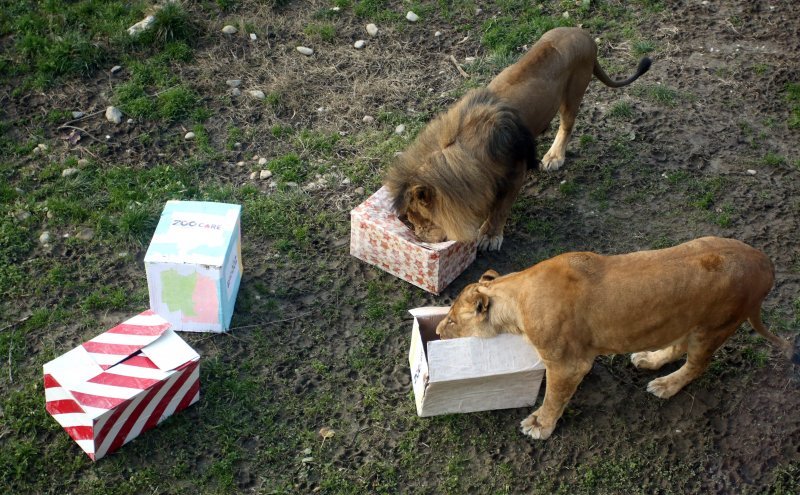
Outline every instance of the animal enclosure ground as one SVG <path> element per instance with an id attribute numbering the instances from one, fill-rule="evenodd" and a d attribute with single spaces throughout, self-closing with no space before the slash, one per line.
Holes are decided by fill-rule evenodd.
<path id="1" fill-rule="evenodd" d="M 735 237 L 765 251 L 776 266 L 776 287 L 766 301 L 764 320 L 781 337 L 797 337 L 800 322 L 800 16 L 794 1 L 659 1 L 457 2 L 204 0 L 171 4 L 158 13 L 153 30 L 134 40 L 124 31 L 151 11 L 151 3 L 88 0 L 40 2 L 1 0 L 0 18 L 0 484 L 11 493 L 563 493 L 799 493 L 800 484 L 800 375 L 746 325 L 718 352 L 708 373 L 673 398 L 661 401 L 644 390 L 656 373 L 636 371 L 626 356 L 599 358 L 571 401 L 552 438 L 545 442 L 529 441 L 517 428 L 530 409 L 416 418 L 408 368 L 411 307 L 449 304 L 460 290 L 490 267 L 506 274 L 563 251 L 580 250 L 614 253 L 670 246 L 704 234 Z M 652 69 L 630 87 L 610 90 L 595 80 L 586 93 L 564 167 L 554 173 L 532 172 L 516 202 L 500 253 L 485 253 L 438 298 L 348 256 L 349 211 L 379 187 L 385 169 L 428 121 L 470 88 L 484 85 L 549 28 L 580 24 L 597 38 L 602 65 L 617 78 L 632 73 L 642 55 L 653 57 Z M 244 276 L 230 334 L 183 335 L 201 355 L 201 401 L 94 465 L 45 411 L 40 367 L 48 360 L 144 309 L 148 303 L 143 257 L 163 205 L 170 198 L 242 203 Z M 123 110 L 123 122 L 112 125 L 103 115 L 110 104 Z M 557 119 L 540 142 L 540 156 L 553 140 Z M 421 17 L 415 24 L 404 19 L 408 9 Z M 300 45 L 314 49 L 309 57 L 296 51 Z M 367 34 L 367 23 L 376 23 L 378 35 Z"/>

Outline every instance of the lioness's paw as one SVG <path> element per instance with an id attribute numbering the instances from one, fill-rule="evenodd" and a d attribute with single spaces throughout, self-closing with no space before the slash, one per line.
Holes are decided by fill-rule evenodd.
<path id="1" fill-rule="evenodd" d="M 503 240 L 503 236 L 502 234 L 495 236 L 489 236 L 483 233 L 478 240 L 478 250 L 483 251 L 499 251 L 501 247 Z"/>
<path id="2" fill-rule="evenodd" d="M 544 440 L 550 437 L 555 427 L 545 427 L 540 424 L 539 423 L 535 414 L 532 414 L 520 423 L 523 434 L 527 435 L 538 440 Z"/>
<path id="3" fill-rule="evenodd" d="M 557 170 L 564 164 L 565 160 L 563 157 L 559 158 L 552 156 L 548 152 L 542 159 L 539 165 L 540 170 L 547 171 L 553 171 Z"/>
<path id="4" fill-rule="evenodd" d="M 683 387 L 678 383 L 668 375 L 668 376 L 655 379 L 648 383 L 647 387 L 647 391 L 660 398 L 666 399 L 673 396 Z"/>
<path id="5" fill-rule="evenodd" d="M 631 360 L 634 366 L 641 369 L 659 369 L 649 358 L 650 354 L 649 352 L 639 352 L 631 354 Z"/>

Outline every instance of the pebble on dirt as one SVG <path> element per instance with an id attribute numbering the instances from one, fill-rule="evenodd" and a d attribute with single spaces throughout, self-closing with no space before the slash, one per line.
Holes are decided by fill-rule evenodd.
<path id="1" fill-rule="evenodd" d="M 190 131 L 191 132 L 187 132 L 184 137 L 186 141 L 187 140 L 191 140 L 195 138 L 195 133 Z"/>
<path id="2" fill-rule="evenodd" d="M 117 124 L 121 123 L 123 114 L 119 109 L 113 106 L 109 106 L 106 110 L 105 115 L 106 119 L 111 122 Z"/>
<path id="3" fill-rule="evenodd" d="M 226 85 L 227 85 L 232 88 L 236 88 L 240 86 L 241 84 L 241 80 L 239 79 L 228 79 L 230 80 L 226 80 Z"/>
<path id="4" fill-rule="evenodd" d="M 254 33 L 250 33 L 249 36 L 252 41 L 258 40 L 257 39 L 257 35 Z"/>
<path id="5" fill-rule="evenodd" d="M 756 175 L 757 173 L 757 171 L 753 169 L 748 169 L 747 172 L 750 175 Z"/>
<path id="6" fill-rule="evenodd" d="M 78 119 L 84 116 L 84 112 L 78 111 L 73 111 L 72 114 L 73 119 Z"/>
<path id="7" fill-rule="evenodd" d="M 122 70 L 122 68 L 120 65 L 116 65 L 110 69 L 111 74 L 116 74 Z"/>
<path id="8" fill-rule="evenodd" d="M 365 115 L 362 119 L 362 122 L 368 124 L 369 124 L 375 121 L 374 117 L 373 117 L 369 115 Z"/>
<path id="9" fill-rule="evenodd" d="M 378 27 L 375 24 L 371 23 L 366 25 L 366 29 L 367 33 L 371 36 L 375 36 L 377 35 L 379 31 Z"/>
<path id="10" fill-rule="evenodd" d="M 222 28 L 222 32 L 226 34 L 231 35 L 235 34 L 239 31 L 238 30 L 237 28 L 231 25 L 227 25 Z"/>
<path id="11" fill-rule="evenodd" d="M 80 171 L 76 168 L 72 167 L 68 168 L 67 168 L 62 171 L 62 177 L 68 177 L 76 174 Z"/>
<path id="12" fill-rule="evenodd" d="M 419 16 L 415 13 L 412 11 L 408 11 L 408 13 L 406 15 L 406 19 L 411 22 L 416 22 L 419 20 Z"/>
<path id="13" fill-rule="evenodd" d="M 268 160 L 266 158 L 262 157 L 258 159 L 258 164 L 261 165 L 266 165 L 266 164 Z"/>
<path id="14" fill-rule="evenodd" d="M 266 96 L 264 92 L 260 90 L 250 90 L 249 89 L 248 94 L 253 97 L 261 100 L 265 99 Z"/>
<path id="15" fill-rule="evenodd" d="M 297 46 L 296 48 L 298 52 L 299 52 L 304 55 L 309 56 L 313 54 L 315 52 L 311 48 L 303 46 Z"/>
<path id="16" fill-rule="evenodd" d="M 254 171 L 249 175 L 250 180 L 255 180 L 258 175 L 258 173 Z"/>
<path id="17" fill-rule="evenodd" d="M 262 180 L 264 180 L 268 179 L 272 177 L 272 172 L 269 170 L 263 169 L 265 170 L 261 170 L 259 174 L 259 178 Z"/>
<path id="18" fill-rule="evenodd" d="M 396 127 L 394 132 L 397 134 L 401 134 L 406 131 L 404 130 L 406 129 L 404 124 L 401 124 Z"/>
<path id="19" fill-rule="evenodd" d="M 51 239 L 51 234 L 47 231 L 43 231 L 39 237 L 39 242 L 42 244 L 47 244 L 49 243 Z"/>
<path id="20" fill-rule="evenodd" d="M 354 48 L 359 49 L 361 49 L 365 47 L 366 43 L 364 40 L 358 40 L 353 44 Z"/>

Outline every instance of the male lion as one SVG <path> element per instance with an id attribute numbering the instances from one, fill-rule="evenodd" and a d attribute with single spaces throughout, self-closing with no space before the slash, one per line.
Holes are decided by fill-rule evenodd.
<path id="1" fill-rule="evenodd" d="M 560 114 L 560 126 L 554 142 L 542 160 L 540 168 L 554 171 L 563 164 L 568 140 L 584 93 L 593 75 L 607 86 L 618 87 L 630 84 L 649 69 L 651 62 L 647 57 L 641 60 L 634 75 L 622 81 L 611 80 L 597 62 L 597 45 L 586 32 L 577 28 L 558 28 L 547 32 L 518 62 L 508 67 L 492 80 L 487 88 L 471 91 L 445 113 L 431 122 L 389 170 L 385 182 L 393 198 L 393 204 L 399 216 L 406 217 L 421 240 L 432 243 L 447 240 L 469 241 L 477 239 L 480 249 L 500 250 L 503 238 L 503 229 L 512 205 L 524 182 L 526 171 L 537 164 L 534 138 L 546 130 L 555 113 Z"/>
<path id="2" fill-rule="evenodd" d="M 523 271 L 502 276 L 491 270 L 463 290 L 436 330 L 442 339 L 469 336 L 489 337 L 502 332 L 524 334 L 540 355 L 545 365 L 547 385 L 543 405 L 521 422 L 523 432 L 536 439 L 546 439 L 551 435 L 569 400 L 598 355 L 633 352 L 631 359 L 635 367 L 654 370 L 689 353 L 685 364 L 675 372 L 651 381 L 646 390 L 661 398 L 671 397 L 706 370 L 713 352 L 747 319 L 756 331 L 790 356 L 793 345 L 767 331 L 760 318 L 761 303 L 773 286 L 774 274 L 772 263 L 763 253 L 737 240 L 711 237 L 704 237 L 671 248 L 604 257 L 590 252 L 573 252 L 551 258 Z"/>

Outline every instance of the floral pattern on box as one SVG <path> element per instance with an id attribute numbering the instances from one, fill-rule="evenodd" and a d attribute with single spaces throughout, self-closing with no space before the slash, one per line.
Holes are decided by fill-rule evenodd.
<path id="1" fill-rule="evenodd" d="M 426 243 L 419 240 L 415 235 L 397 216 L 393 210 L 387 189 L 384 186 L 363 203 L 351 211 L 351 236 L 350 251 L 353 256 L 376 266 L 427 291 L 438 294 L 470 265 L 476 256 L 476 242 L 464 243 L 453 241 L 438 243 Z"/>

